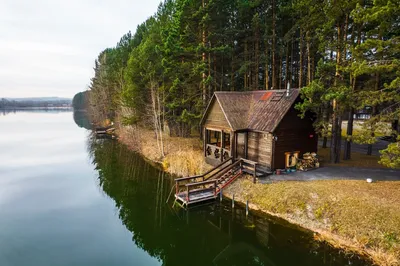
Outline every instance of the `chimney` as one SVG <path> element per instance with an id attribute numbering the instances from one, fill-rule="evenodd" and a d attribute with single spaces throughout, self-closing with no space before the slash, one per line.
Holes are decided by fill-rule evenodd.
<path id="1" fill-rule="evenodd" d="M 290 82 L 288 82 L 287 85 L 286 93 L 286 97 L 289 97 L 290 95 Z"/>

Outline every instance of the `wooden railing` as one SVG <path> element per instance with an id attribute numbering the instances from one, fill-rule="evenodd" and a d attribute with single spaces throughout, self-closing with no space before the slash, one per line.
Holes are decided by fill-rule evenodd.
<path id="1" fill-rule="evenodd" d="M 239 159 L 235 161 L 231 157 L 214 168 L 201 175 L 199 175 L 175 179 L 176 192 L 176 196 L 184 200 L 186 205 L 192 202 L 196 202 L 211 198 L 215 198 L 222 188 L 225 187 L 234 181 L 244 171 L 253 175 L 253 181 L 256 182 L 258 163 L 245 159 Z M 203 194 L 203 198 L 199 198 L 198 194 Z"/>
<path id="2" fill-rule="evenodd" d="M 216 195 L 217 185 L 217 180 L 211 180 L 207 181 L 204 181 L 193 183 L 186 184 L 186 200 L 189 204 L 190 200 L 190 195 L 197 191 L 199 189 L 201 189 L 203 192 L 212 191 L 213 196 L 214 195 Z M 212 184 L 212 186 L 204 187 L 207 185 L 209 185 Z"/>
<path id="3" fill-rule="evenodd" d="M 177 194 L 182 190 L 180 189 L 184 187 L 188 184 L 193 183 L 197 183 L 205 181 L 211 178 L 215 175 L 219 173 L 232 164 L 232 159 L 230 156 L 228 159 L 223 162 L 212 169 L 201 175 L 179 178 L 175 179 L 176 193 Z"/>
<path id="4" fill-rule="evenodd" d="M 241 166 L 242 170 L 243 168 L 248 169 L 251 173 L 252 171 L 253 177 L 253 183 L 256 183 L 257 172 L 257 168 L 258 164 L 259 163 L 245 159 L 240 159 L 241 163 L 242 162 Z"/>

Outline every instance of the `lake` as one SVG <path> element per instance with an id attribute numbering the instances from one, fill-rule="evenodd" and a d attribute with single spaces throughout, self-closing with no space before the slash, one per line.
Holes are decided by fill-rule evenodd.
<path id="1" fill-rule="evenodd" d="M 247 218 L 244 209 L 236 204 L 233 210 L 229 200 L 196 208 L 186 211 L 172 206 L 172 200 L 166 202 L 174 183 L 173 178 L 147 162 L 140 156 L 128 150 L 116 141 L 95 139 L 87 129 L 90 125 L 83 114 L 57 110 L 32 112 L 26 110 L 0 113 L 0 266 L 83 265 L 87 266 L 116 265 L 186 265 L 368 265 L 368 262 L 314 240 L 312 233 L 274 218 L 252 213 Z"/>

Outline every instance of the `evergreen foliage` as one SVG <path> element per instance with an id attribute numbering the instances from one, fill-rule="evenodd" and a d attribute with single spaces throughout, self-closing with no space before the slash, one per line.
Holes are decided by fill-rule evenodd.
<path id="1" fill-rule="evenodd" d="M 87 108 L 88 100 L 88 91 L 83 91 L 85 92 L 80 92 L 75 95 L 74 96 L 72 100 L 72 107 L 76 110 L 84 110 Z"/>
<path id="2" fill-rule="evenodd" d="M 312 111 L 317 114 L 316 127 L 321 136 L 332 139 L 331 160 L 338 163 L 341 146 L 341 120 L 350 117 L 347 133 L 345 159 L 349 159 L 351 142 L 355 141 L 372 145 L 376 140 L 375 136 L 389 123 L 399 119 L 400 113 L 400 5 L 399 0 L 338 0 L 334 1 L 316 0 L 164 0 L 154 15 L 138 26 L 134 34 L 126 33 L 114 48 L 108 48 L 101 52 L 95 62 L 95 74 L 91 81 L 89 98 L 91 114 L 99 121 L 110 119 L 123 124 L 138 124 L 142 126 L 168 128 L 172 135 L 189 136 L 191 131 L 196 128 L 203 112 L 214 91 L 223 90 L 235 91 L 269 89 L 285 89 L 288 83 L 293 87 L 301 87 L 304 101 L 297 107 L 302 113 Z M 372 109 L 371 118 L 365 125 L 359 138 L 352 138 L 352 119 L 354 112 L 367 106 Z"/>

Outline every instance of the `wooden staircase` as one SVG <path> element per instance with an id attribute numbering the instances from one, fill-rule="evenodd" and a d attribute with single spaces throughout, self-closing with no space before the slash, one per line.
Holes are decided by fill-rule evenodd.
<path id="1" fill-rule="evenodd" d="M 176 192 L 175 193 L 175 200 L 181 207 L 188 207 L 189 205 L 216 199 L 221 190 L 222 190 L 238 178 L 241 174 L 245 172 L 253 175 L 255 181 L 256 177 L 266 173 L 261 168 L 257 170 L 257 164 L 258 163 L 243 159 L 239 159 L 235 161 L 231 158 L 230 158 L 202 175 L 181 178 L 175 179 Z"/>

